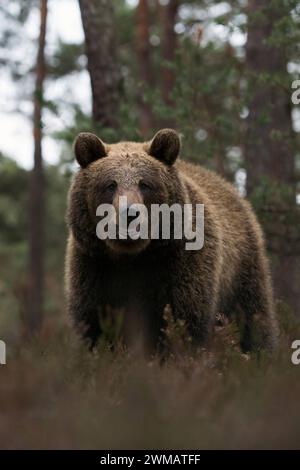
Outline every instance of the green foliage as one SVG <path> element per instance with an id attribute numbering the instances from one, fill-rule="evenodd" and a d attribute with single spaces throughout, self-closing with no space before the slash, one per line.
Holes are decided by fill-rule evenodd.
<path id="1" fill-rule="evenodd" d="M 26 212 L 23 210 L 27 202 L 28 176 L 26 171 L 18 166 L 17 163 L 1 154 L 0 155 L 0 225 L 1 229 L 0 234 L 0 244 L 20 242 L 24 239 L 24 235 L 27 231 L 27 227 Z"/>
<path id="2" fill-rule="evenodd" d="M 121 335 L 122 327 L 124 323 L 124 311 L 120 310 L 116 312 L 108 306 L 105 312 L 100 311 L 98 316 L 100 328 L 103 333 L 102 340 L 102 344 L 107 344 L 111 346 L 117 344 L 120 339 Z"/>
<path id="3" fill-rule="evenodd" d="M 77 73 L 85 69 L 86 63 L 84 55 L 84 45 L 76 43 L 65 43 L 59 39 L 58 45 L 57 43 L 56 48 L 48 60 L 47 68 L 48 76 L 52 79 L 57 79 L 63 77 L 72 73 Z"/>
<path id="4" fill-rule="evenodd" d="M 0 291 L 0 330 L 2 334 L 7 334 L 9 338 L 17 339 L 23 330 L 21 321 L 26 303 L 26 290 L 28 283 L 27 277 L 28 263 L 28 238 L 29 234 L 28 219 L 28 192 L 30 173 L 20 167 L 12 160 L 1 155 L 0 160 Z M 46 256 L 45 260 L 46 268 L 46 311 L 47 315 L 51 313 L 57 314 L 57 310 L 63 306 L 63 263 L 67 233 L 66 229 L 65 218 L 67 192 L 70 182 L 70 174 L 66 173 L 61 167 L 45 166 L 46 194 L 46 243 L 45 250 Z"/>

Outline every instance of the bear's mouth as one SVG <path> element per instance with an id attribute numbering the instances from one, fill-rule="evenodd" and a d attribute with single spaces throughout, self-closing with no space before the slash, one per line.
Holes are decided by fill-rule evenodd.
<path id="1" fill-rule="evenodd" d="M 125 238 L 121 238 L 117 237 L 116 239 L 107 239 L 106 244 L 111 251 L 122 254 L 122 253 L 127 254 L 134 254 L 138 253 L 142 251 L 149 245 L 150 241 L 149 239 L 143 239 L 141 238 L 133 239 L 129 237 Z"/>

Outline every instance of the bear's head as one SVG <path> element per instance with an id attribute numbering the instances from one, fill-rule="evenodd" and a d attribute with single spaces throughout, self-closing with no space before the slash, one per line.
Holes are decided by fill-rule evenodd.
<path id="1" fill-rule="evenodd" d="M 176 131 L 169 129 L 163 129 L 158 132 L 150 142 L 141 143 L 129 142 L 122 142 L 115 144 L 106 144 L 95 135 L 90 133 L 80 133 L 76 139 L 74 147 L 76 159 L 81 167 L 74 179 L 69 195 L 68 222 L 76 240 L 87 249 L 98 249 L 102 246 L 106 248 L 108 252 L 120 254 L 124 253 L 128 254 L 141 252 L 151 244 L 151 237 L 144 238 L 138 237 L 126 237 L 120 234 L 118 221 L 122 220 L 122 216 L 126 213 L 126 230 L 136 217 L 137 213 L 133 215 L 131 208 L 139 204 L 145 207 L 147 211 L 140 215 L 142 221 L 144 217 L 150 217 L 152 205 L 183 203 L 181 199 L 181 184 L 174 164 L 180 151 L 180 138 Z M 96 232 L 99 220 L 103 220 L 105 209 L 102 213 L 100 207 L 105 208 L 107 204 L 114 209 L 116 217 L 116 238 L 101 239 Z M 149 234 L 151 229 L 151 221 L 149 220 L 148 226 Z"/>

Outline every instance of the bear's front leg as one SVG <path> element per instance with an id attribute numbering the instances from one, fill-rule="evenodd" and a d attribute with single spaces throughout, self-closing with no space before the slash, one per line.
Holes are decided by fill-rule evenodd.
<path id="1" fill-rule="evenodd" d="M 183 252 L 177 264 L 172 269 L 173 274 L 171 291 L 172 295 L 171 307 L 175 319 L 180 319 L 184 320 L 189 334 L 195 346 L 202 345 L 208 340 L 213 330 L 216 315 L 218 288 L 218 281 L 217 270 L 212 262 L 209 266 L 199 254 L 191 252 Z"/>
<path id="2" fill-rule="evenodd" d="M 101 304 L 99 294 L 100 291 L 99 266 L 95 259 L 84 253 L 74 240 L 70 240 L 67 253 L 67 270 L 66 274 L 67 296 L 68 311 L 76 330 L 85 341 L 91 349 L 94 347 L 101 333 L 99 321 L 99 310 Z"/>

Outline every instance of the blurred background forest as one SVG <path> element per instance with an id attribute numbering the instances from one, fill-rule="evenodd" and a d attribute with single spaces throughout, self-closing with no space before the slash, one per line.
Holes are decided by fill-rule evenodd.
<path id="1" fill-rule="evenodd" d="M 237 185 L 242 194 L 250 198 L 264 227 L 272 263 L 277 301 L 285 302 L 296 315 L 300 315 L 300 226 L 299 213 L 300 191 L 300 108 L 292 103 L 292 82 L 299 77 L 300 3 L 294 0 L 233 0 L 229 2 L 208 0 L 117 0 L 62 0 L 2 0 L 0 7 L 1 117 L 0 168 L 0 309 L 0 330 L 2 337 L 11 340 L 48 326 L 54 321 L 63 322 L 63 263 L 66 235 L 64 216 L 67 190 L 74 169 L 72 143 L 78 131 L 93 131 L 109 142 L 150 138 L 160 127 L 175 127 L 183 136 L 183 157 L 213 169 Z"/>
<path id="2" fill-rule="evenodd" d="M 151 138 L 160 127 L 174 127 L 183 135 L 182 157 L 213 169 L 237 186 L 240 192 L 251 200 L 265 231 L 272 267 L 278 311 L 284 314 L 284 349 L 288 355 L 291 341 L 296 339 L 300 310 L 300 107 L 292 102 L 292 84 L 300 75 L 300 2 L 295 0 L 16 0 L 1 0 L 0 9 L 0 338 L 18 352 L 13 362 L 1 369 L 0 398 L 1 407 L 0 447 L 95 446 L 198 446 L 284 446 L 299 445 L 299 383 L 295 366 L 286 371 L 291 358 L 285 358 L 264 384 L 266 370 L 236 354 L 231 334 L 226 340 L 230 347 L 213 361 L 209 354 L 196 363 L 177 361 L 175 369 L 168 365 L 163 376 L 157 364 L 147 367 L 132 363 L 122 356 L 115 363 L 111 357 L 87 358 L 85 352 L 72 349 L 72 341 L 60 336 L 65 324 L 63 284 L 63 266 L 66 236 L 65 215 L 67 191 L 75 167 L 71 143 L 79 131 L 92 131 L 108 142 Z M 35 333 L 42 341 L 25 352 L 17 347 Z"/>
<path id="3" fill-rule="evenodd" d="M 237 185 L 242 194 L 250 198 L 264 227 L 271 259 L 277 300 L 285 302 L 296 315 L 300 316 L 300 226 L 299 213 L 300 191 L 300 108 L 291 102 L 292 83 L 300 74 L 300 3 L 295 0 L 234 0 L 228 1 L 206 0 L 120 0 L 112 2 L 107 0 L 1 0 L 0 11 L 1 117 L 0 168 L 0 309 L 0 330 L 2 337 L 15 340 L 54 321 L 63 321 L 63 262 L 66 234 L 64 219 L 67 189 L 74 169 L 72 143 L 78 131 L 93 131 L 109 142 L 150 138 L 160 127 L 175 127 L 183 136 L 183 157 L 213 169 Z"/>

